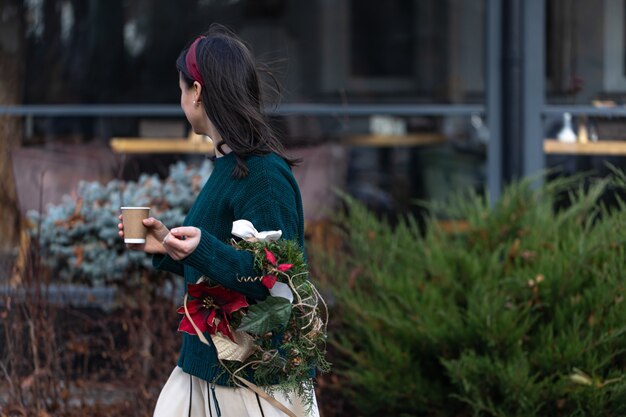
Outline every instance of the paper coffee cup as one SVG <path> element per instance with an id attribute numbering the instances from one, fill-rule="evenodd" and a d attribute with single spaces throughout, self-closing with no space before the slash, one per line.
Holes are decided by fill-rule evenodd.
<path id="1" fill-rule="evenodd" d="M 142 220 L 149 217 L 150 207 L 121 207 L 123 218 L 124 243 L 145 243 L 146 239 L 147 229 L 143 224 Z"/>

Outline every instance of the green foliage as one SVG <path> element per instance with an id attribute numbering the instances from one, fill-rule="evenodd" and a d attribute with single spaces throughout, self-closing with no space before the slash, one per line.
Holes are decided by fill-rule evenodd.
<path id="1" fill-rule="evenodd" d="M 348 212 L 340 219 L 347 251 L 340 256 L 329 254 L 320 267 L 334 288 L 336 303 L 334 334 L 328 335 L 343 360 L 334 369 L 344 377 L 354 403 L 364 416 L 387 415 L 534 417 L 539 416 L 626 416 L 626 305 L 624 291 L 626 209 L 619 195 L 626 187 L 623 174 L 617 172 L 613 177 L 591 182 L 589 178 L 560 180 L 533 188 L 531 179 L 510 185 L 492 208 L 488 199 L 475 194 L 459 195 L 444 204 L 431 204 L 424 232 L 410 216 L 393 227 L 375 217 L 362 206 L 346 197 Z M 452 233 L 441 226 L 440 218 L 463 221 Z M 617 201 L 609 208 L 599 197 L 610 195 Z"/>
<path id="2" fill-rule="evenodd" d="M 117 223 L 121 205 L 151 206 L 153 215 L 169 227 L 181 225 L 199 190 L 211 173 L 212 165 L 207 161 L 200 167 L 188 166 L 181 162 L 172 166 L 168 177 L 162 181 L 156 176 L 142 175 L 137 182 L 126 182 L 114 180 L 106 184 L 95 182 L 80 182 L 76 199 L 66 195 L 61 204 L 49 206 L 45 213 L 29 212 L 29 218 L 33 226 L 30 230 L 31 236 L 38 241 L 43 261 L 58 281 L 96 285 L 115 283 L 126 285 L 133 280 L 138 282 L 141 274 L 150 274 L 151 279 L 164 275 L 152 268 L 151 259 L 142 252 L 127 250 L 122 239 L 118 235 Z"/>
<path id="3" fill-rule="evenodd" d="M 252 305 L 248 308 L 246 316 L 242 318 L 237 330 L 251 333 L 257 335 L 262 335 L 271 331 L 279 331 L 285 328 L 291 315 L 291 303 L 287 299 L 280 297 L 270 297 L 261 303 Z"/>

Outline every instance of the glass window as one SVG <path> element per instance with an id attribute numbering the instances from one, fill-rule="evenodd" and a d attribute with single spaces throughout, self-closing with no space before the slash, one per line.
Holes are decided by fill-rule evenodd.
<path id="1" fill-rule="evenodd" d="M 411 77 L 414 71 L 414 64 L 413 55 L 415 50 L 413 34 L 415 30 L 414 7 L 413 0 L 399 0 L 389 3 L 384 7 L 380 7 L 380 2 L 373 0 L 355 1 L 350 2 L 351 41 L 350 46 L 351 56 L 350 75 L 357 77 Z M 377 27 L 386 27 L 384 31 L 372 30 Z"/>
<path id="2" fill-rule="evenodd" d="M 371 104 L 479 104 L 484 102 L 484 51 L 485 0 L 397 0 L 386 2 L 371 0 L 177 0 L 114 0 L 85 2 L 81 0 L 32 0 L 27 2 L 27 53 L 25 102 L 33 104 L 52 103 L 116 103 L 177 104 L 179 97 L 175 60 L 182 47 L 214 21 L 230 27 L 250 45 L 255 55 L 274 70 L 284 88 L 282 103 Z M 478 188 L 484 181 L 486 130 L 480 115 L 404 115 L 399 117 L 377 110 L 357 116 L 304 114 L 274 118 L 292 146 L 332 143 L 345 145 L 350 156 L 346 161 L 350 186 L 368 183 L 360 191 L 394 202 L 393 208 L 407 208 L 415 198 L 441 197 L 447 192 L 472 184 Z M 84 143 L 98 135 L 105 141 L 112 136 L 143 136 L 142 124 L 146 118 L 37 118 L 34 124 L 34 137 L 75 143 L 82 134 Z M 173 129 L 178 129 L 177 121 L 172 119 Z"/>
<path id="3" fill-rule="evenodd" d="M 607 101 L 622 105 L 626 94 L 626 9 L 624 0 L 606 0 L 602 2 L 595 2 L 564 0 L 546 0 L 546 101 L 551 104 L 600 104 Z"/>
<path id="4" fill-rule="evenodd" d="M 180 1 L 114 0 L 103 2 L 87 2 L 76 0 L 27 1 L 27 56 L 25 98 L 27 103 L 175 103 L 179 100 L 174 62 L 181 48 L 195 35 L 208 28 L 212 21 L 229 25 L 249 43 L 258 57 L 272 66 L 285 88 L 285 101 L 371 102 L 477 103 L 484 99 L 484 54 L 483 47 L 484 1 L 440 0 L 397 0 L 389 2 L 370 0 L 301 1 L 289 0 Z"/>
<path id="5" fill-rule="evenodd" d="M 626 102 L 626 0 L 605 0 L 601 2 L 594 2 L 575 0 L 546 0 L 546 77 L 545 90 L 547 103 L 557 105 L 583 105 L 601 107 L 623 106 Z M 551 149 L 547 151 L 546 166 L 559 166 L 560 173 L 571 174 L 582 171 L 593 172 L 602 175 L 608 172 L 607 163 L 623 168 L 625 160 L 620 154 L 620 142 L 626 140 L 626 118 L 600 115 L 562 114 L 547 113 L 544 117 L 545 132 L 546 138 L 583 142 L 616 141 L 616 147 L 604 154 L 596 154 L 582 149 L 576 154 L 563 153 L 559 144 L 549 142 Z"/>

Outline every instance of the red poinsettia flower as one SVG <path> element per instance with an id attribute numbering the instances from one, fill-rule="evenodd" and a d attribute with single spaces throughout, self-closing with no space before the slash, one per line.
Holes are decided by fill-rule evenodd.
<path id="1" fill-rule="evenodd" d="M 277 279 L 276 275 L 268 274 L 264 276 L 261 281 L 263 285 L 267 287 L 269 289 L 273 288 L 277 280 Z"/>
<path id="2" fill-rule="evenodd" d="M 244 295 L 235 291 L 230 290 L 218 285 L 212 287 L 200 282 L 200 284 L 188 284 L 188 293 L 193 299 L 187 302 L 187 307 L 189 314 L 193 321 L 201 332 L 209 332 L 212 336 L 218 331 L 229 338 L 234 341 L 229 324 L 229 319 L 233 313 L 248 305 Z M 187 333 L 193 335 L 197 335 L 196 331 L 186 315 L 183 305 L 176 311 L 184 316 L 180 323 L 178 331 Z"/>

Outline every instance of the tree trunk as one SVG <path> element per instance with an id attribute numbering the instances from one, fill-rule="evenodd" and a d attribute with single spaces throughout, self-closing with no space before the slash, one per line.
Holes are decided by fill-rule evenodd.
<path id="1" fill-rule="evenodd" d="M 24 45 L 23 14 L 23 5 L 21 0 L 0 0 L 0 106 L 21 104 L 22 98 L 22 68 Z M 20 227 L 20 217 L 10 155 L 12 150 L 21 143 L 21 122 L 19 118 L 0 114 L 0 213 L 3 213 L 0 217 L 0 250 L 5 250 L 14 246 L 18 239 Z"/>

